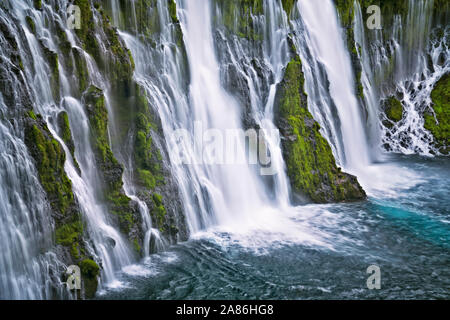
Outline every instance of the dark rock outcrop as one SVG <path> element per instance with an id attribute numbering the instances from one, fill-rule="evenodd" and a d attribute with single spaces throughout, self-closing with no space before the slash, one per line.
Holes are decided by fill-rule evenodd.
<path id="1" fill-rule="evenodd" d="M 356 177 L 343 172 L 338 168 L 330 146 L 319 132 L 320 127 L 309 112 L 307 106 L 307 97 L 304 91 L 304 77 L 300 59 L 297 55 L 286 67 L 283 81 L 278 85 L 275 103 L 275 118 L 276 124 L 281 131 L 283 154 L 287 167 L 287 171 L 294 194 L 301 198 L 306 197 L 317 203 L 323 203 L 362 200 L 366 198 L 366 194 L 358 182 Z"/>

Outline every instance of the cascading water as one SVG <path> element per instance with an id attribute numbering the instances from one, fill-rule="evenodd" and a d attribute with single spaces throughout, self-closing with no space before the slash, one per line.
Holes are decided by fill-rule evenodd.
<path id="1" fill-rule="evenodd" d="M 239 38 L 235 36 L 227 37 L 223 30 L 223 23 L 220 19 L 219 31 L 221 43 L 215 47 L 222 57 L 220 62 L 221 66 L 221 73 L 226 73 L 224 66 L 231 64 L 244 79 L 249 91 L 250 115 L 261 129 L 263 142 L 269 150 L 271 170 L 277 173 L 273 177 L 273 194 L 269 195 L 273 197 L 281 207 L 289 207 L 289 183 L 285 171 L 285 167 L 281 149 L 279 132 L 274 123 L 274 110 L 275 96 L 278 83 L 282 80 L 284 69 L 289 60 L 289 53 L 287 37 L 289 28 L 286 15 L 280 3 L 272 1 L 263 1 L 262 6 L 264 15 L 259 18 L 254 16 L 254 28 L 262 33 L 263 39 L 261 47 L 241 42 Z"/>
<path id="2" fill-rule="evenodd" d="M 269 197 L 258 171 L 245 163 L 209 163 L 197 144 L 206 137 L 201 130 L 214 129 L 217 134 L 225 135 L 227 131 L 242 130 L 239 103 L 225 88 L 219 74 L 223 63 L 218 61 L 213 32 L 213 22 L 210 17 L 215 10 L 201 1 L 189 1 L 178 3 L 178 12 L 187 52 L 185 57 L 181 48 L 176 45 L 176 26 L 170 23 L 170 17 L 165 5 L 158 0 L 157 4 L 159 24 L 167 26 L 156 38 L 157 46 L 147 44 L 132 33 L 137 22 L 131 22 L 131 32 L 120 33 L 132 53 L 136 66 L 134 78 L 146 90 L 150 105 L 155 107 L 161 120 L 172 165 L 182 196 L 189 229 L 193 234 L 209 227 L 218 226 L 234 232 L 261 229 L 288 233 L 292 236 L 314 242 L 319 240 L 309 237 L 305 229 L 293 226 L 279 208 L 284 208 L 289 212 L 289 189 L 280 147 L 278 133 L 273 123 L 273 108 L 276 85 L 282 78 L 284 66 L 289 59 L 287 40 L 287 19 L 280 3 L 264 0 L 264 11 L 271 23 L 266 26 L 260 21 L 261 29 L 267 42 L 262 43 L 260 63 L 271 82 L 262 82 L 252 62 L 251 48 L 241 46 L 238 39 L 227 39 L 222 32 L 222 39 L 226 42 L 223 53 L 238 69 L 250 88 L 251 114 L 260 126 L 271 156 L 272 165 L 276 170 L 274 196 Z M 233 140 L 240 152 L 244 153 L 245 146 L 241 140 Z M 188 135 L 177 140 L 177 133 L 180 129 Z M 190 87 L 186 86 L 185 76 L 190 76 Z"/>
<path id="3" fill-rule="evenodd" d="M 432 40 L 433 10 L 434 1 L 410 1 L 406 4 L 408 9 L 405 16 L 395 15 L 393 28 L 366 31 L 363 19 L 362 10 L 357 0 L 354 4 L 356 14 L 354 33 L 356 42 L 361 49 L 360 57 L 362 66 L 362 84 L 364 88 L 365 103 L 369 114 L 368 123 L 373 150 L 381 150 L 378 146 L 382 145 L 390 151 L 406 154 L 420 154 L 429 155 L 436 153 L 432 145 L 433 137 L 424 127 L 423 113 L 429 110 L 431 103 L 430 95 L 435 83 L 450 70 L 448 55 L 449 48 L 446 44 L 448 37 L 448 27 L 444 27 L 443 36 Z M 380 120 L 384 120 L 381 114 L 380 101 L 390 96 L 399 97 L 404 107 L 402 120 L 391 128 L 387 128 L 381 124 Z"/>
<path id="4" fill-rule="evenodd" d="M 445 219 L 433 206 L 427 208 L 436 215 L 423 217 L 408 207 L 408 199 L 403 199 L 401 209 L 377 199 L 395 198 L 400 191 L 418 183 L 416 176 L 397 167 L 373 166 L 370 161 L 382 159 L 379 144 L 390 144 L 390 150 L 411 153 L 430 154 L 432 137 L 423 127 L 423 111 L 431 105 L 430 93 L 437 80 L 450 69 L 447 42 L 449 31 L 429 45 L 433 1 L 409 1 L 406 20 L 395 15 L 389 47 L 385 47 L 383 31 L 366 32 L 360 2 L 355 1 L 354 38 L 359 47 L 358 56 L 362 64 L 361 82 L 363 87 L 367 119 L 354 91 L 356 81 L 333 1 L 298 0 L 288 18 L 281 1 L 263 0 L 261 15 L 250 13 L 256 37 L 251 40 L 228 32 L 219 1 L 177 0 L 176 17 L 165 0 L 152 1 L 152 30 L 141 31 L 147 22 L 136 1 L 128 2 L 125 16 L 122 1 L 110 0 L 107 5 L 120 36 L 130 50 L 135 64 L 134 79 L 145 92 L 149 106 L 160 121 L 164 139 L 152 132 L 153 143 L 167 152 L 170 169 L 180 194 L 188 231 L 200 236 L 174 250 L 188 263 L 173 271 L 173 278 L 183 277 L 183 267 L 191 268 L 180 281 L 170 281 L 169 287 L 179 285 L 175 290 L 162 290 L 154 298 L 177 297 L 187 289 L 185 285 L 199 270 L 200 288 L 211 291 L 210 284 L 202 283 L 202 277 L 229 278 L 231 284 L 216 284 L 232 292 L 249 279 L 264 293 L 253 294 L 259 298 L 278 296 L 283 298 L 298 297 L 300 291 L 322 296 L 339 289 L 334 285 L 316 287 L 321 278 L 315 267 L 308 269 L 309 261 L 331 266 L 340 253 L 357 258 L 355 264 L 363 270 L 374 260 L 384 263 L 391 272 L 398 272 L 399 254 L 390 256 L 372 248 L 399 247 L 395 240 L 408 241 L 407 249 L 424 255 L 438 253 L 428 268 L 448 257 L 430 244 L 449 239 Z M 10 53 L 0 48 L 1 64 L 15 91 L 28 90 L 34 110 L 43 117 L 51 133 L 61 144 L 66 155 L 65 171 L 70 180 L 86 226 L 85 247 L 102 268 L 102 290 L 116 285 L 117 271 L 135 262 L 135 256 L 126 239 L 114 225 L 103 199 L 101 175 L 96 165 L 88 115 L 79 94 L 73 92 L 74 76 L 59 63 L 60 100 L 52 90 L 50 71 L 42 50 L 44 46 L 62 56 L 57 39 L 51 32 L 53 21 L 64 27 L 66 1 L 44 2 L 38 11 L 30 1 L 11 3 L 9 12 L 0 7 L 0 22 L 15 32 L 23 67 L 22 71 L 12 72 Z M 58 279 L 66 266 L 59 259 L 52 236 L 54 227 L 44 190 L 40 187 L 38 174 L 26 147 L 19 123 L 5 120 L 14 117 L 2 91 L 0 98 L 0 298 L 30 299 L 73 298 Z M 290 191 L 279 135 L 274 123 L 275 95 L 291 56 L 291 39 L 302 62 L 309 110 L 321 127 L 321 133 L 329 142 L 338 163 L 350 172 L 355 173 L 375 200 L 353 205 L 307 206 L 294 207 L 289 203 Z M 163 270 L 171 270 L 169 263 L 178 260 L 150 253 L 170 249 L 161 232 L 152 226 L 151 211 L 134 180 L 134 133 L 131 129 L 124 138 L 110 83 L 91 56 L 82 49 L 75 32 L 63 28 L 71 46 L 80 52 L 88 71 L 88 81 L 104 92 L 109 124 L 108 133 L 113 154 L 124 167 L 123 180 L 125 193 L 137 205 L 144 233 L 143 254 L 150 263 L 165 260 Z M 261 165 L 219 162 L 202 148 L 231 131 L 241 131 L 249 127 L 261 128 L 264 147 L 268 147 L 274 175 L 260 176 Z M 290 277 L 287 282 L 264 278 L 252 264 L 259 259 L 230 247 L 223 252 L 221 246 L 230 239 L 232 244 L 255 246 L 258 253 L 280 249 L 282 264 L 276 266 L 277 275 L 302 267 L 298 274 L 311 274 L 312 281 Z M 382 127 L 380 100 L 392 94 L 401 94 L 404 107 L 404 119 L 388 131 Z M 67 112 L 75 147 L 74 157 L 62 138 L 56 117 L 63 111 Z M 235 151 L 245 155 L 247 146 L 241 139 L 233 139 Z M 411 239 L 405 231 L 416 228 L 417 222 L 431 228 L 419 229 Z M 214 241 L 208 242 L 202 236 L 205 230 L 212 230 Z M 398 233 L 398 237 L 386 244 L 383 239 Z M 26 20 L 28 15 L 35 21 L 34 31 Z M 396 182 L 395 189 L 385 181 L 388 176 Z M 416 189 L 417 199 L 423 199 L 420 184 Z M 401 232 L 389 223 L 400 220 Z M 233 262 L 236 257 L 244 262 L 244 269 Z M 436 200 L 444 198 L 437 187 Z M 372 238 L 365 229 L 376 230 Z M 387 212 L 389 219 L 377 220 Z M 343 297 L 353 297 L 353 290 Z M 236 14 L 234 24 L 240 23 Z M 24 77 L 24 86 L 18 79 Z M 298 257 L 292 265 L 292 256 Z"/>
<path id="5" fill-rule="evenodd" d="M 55 253 L 47 250 L 52 246 L 51 236 L 52 232 L 52 226 L 51 219 L 48 214 L 49 206 L 43 191 L 39 184 L 36 172 L 25 145 L 22 140 L 20 130 L 8 123 L 3 123 L 3 118 L 0 127 L 0 180 L 2 184 L 0 191 L 0 264 L 0 299 L 50 299 L 57 295 L 68 297 L 67 291 L 53 287 L 54 275 L 63 270 L 63 263 L 59 261 Z M 7 108 L 0 94 L 0 113 L 2 118 L 7 114 Z"/>
<path id="6" fill-rule="evenodd" d="M 55 14 L 50 6 L 44 6 L 43 12 L 33 9 L 26 3 L 15 2 L 13 7 L 14 15 L 19 18 L 25 33 L 25 42 L 18 41 L 20 47 L 30 47 L 31 56 L 23 60 L 33 62 L 30 66 L 26 65 L 25 73 L 28 83 L 35 84 L 31 87 L 36 112 L 42 115 L 52 133 L 63 146 L 67 157 L 65 168 L 68 176 L 72 182 L 75 195 L 79 203 L 88 227 L 87 231 L 92 242 L 92 254 L 102 262 L 102 278 L 106 284 L 114 281 L 114 271 L 132 262 L 132 255 L 122 237 L 111 225 L 107 217 L 106 209 L 100 198 L 97 190 L 101 190 L 101 185 L 96 167 L 92 165 L 94 157 L 90 143 L 90 130 L 87 117 L 80 102 L 70 95 L 70 85 L 67 81 L 68 77 L 62 65 L 59 63 L 59 72 L 62 84 L 60 93 L 63 98 L 60 106 L 54 97 L 50 88 L 48 67 L 44 59 L 38 41 L 33 33 L 28 30 L 25 20 L 25 12 L 32 12 L 36 23 L 36 33 L 42 36 L 50 48 L 56 51 L 57 47 L 53 41 L 51 34 L 43 23 L 45 16 Z M 58 113 L 64 110 L 68 112 L 76 149 L 75 155 L 78 163 L 80 164 L 81 174 L 76 169 L 71 154 L 58 134 L 56 120 Z M 91 81 L 101 86 L 101 77 L 90 57 L 86 53 L 84 56 L 90 69 Z M 63 32 L 71 33 L 70 29 Z M 71 44 L 76 47 L 76 42 Z"/>
<path id="7" fill-rule="evenodd" d="M 336 10 L 331 1 L 305 1 L 298 1 L 298 9 L 305 24 L 306 29 L 310 36 L 310 44 L 309 48 L 312 52 L 311 54 L 319 60 L 324 66 L 329 83 L 330 94 L 334 104 L 336 105 L 337 113 L 340 123 L 340 133 L 334 132 L 333 136 L 342 138 L 342 148 L 336 148 L 341 164 L 352 172 L 361 170 L 370 161 L 367 141 L 360 111 L 354 90 L 354 78 L 349 55 L 345 48 L 337 17 Z M 315 110 L 314 115 L 320 112 Z"/>

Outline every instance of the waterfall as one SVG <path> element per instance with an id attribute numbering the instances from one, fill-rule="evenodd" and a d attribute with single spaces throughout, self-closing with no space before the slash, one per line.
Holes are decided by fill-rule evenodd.
<path id="1" fill-rule="evenodd" d="M 367 31 L 360 2 L 355 0 L 354 37 L 362 69 L 361 76 L 364 97 L 359 99 L 355 91 L 356 78 L 333 0 L 297 0 L 288 18 L 280 0 L 262 0 L 260 14 L 250 13 L 255 39 L 227 32 L 227 22 L 218 0 L 176 0 L 176 18 L 170 10 L 168 0 L 152 0 L 151 21 L 145 21 L 136 1 L 104 0 L 119 35 L 131 53 L 135 66 L 133 78 L 141 89 L 161 132 L 151 132 L 152 143 L 160 150 L 167 150 L 167 158 L 162 159 L 176 185 L 171 191 L 181 204 L 191 236 L 206 230 L 233 232 L 257 231 L 247 238 L 257 243 L 255 233 L 266 241 L 272 233 L 276 242 L 280 233 L 304 241 L 322 244 L 318 236 L 311 234 L 308 224 L 296 225 L 291 218 L 301 212 L 306 218 L 308 208 L 291 206 L 291 192 L 278 131 L 274 123 L 275 97 L 286 66 L 296 53 L 301 58 L 309 111 L 321 127 L 320 132 L 329 143 L 339 165 L 358 177 L 366 190 L 388 193 L 390 180 L 406 186 L 411 176 L 397 167 L 375 166 L 372 162 L 384 159 L 382 146 L 395 153 L 432 155 L 436 153 L 432 146 L 433 137 L 424 127 L 423 113 L 431 109 L 430 94 L 436 82 L 450 70 L 448 55 L 449 27 L 445 28 L 443 37 L 432 38 L 434 1 L 409 0 L 406 16 L 394 15 L 392 28 Z M 15 101 L 9 92 L 0 92 L 0 299 L 37 299 L 74 298 L 61 282 L 61 275 L 67 267 L 55 242 L 55 222 L 50 214 L 52 210 L 24 138 L 21 108 L 31 106 L 35 113 L 42 116 L 52 136 L 61 144 L 66 156 L 64 169 L 69 179 L 84 223 L 83 244 L 89 254 L 101 267 L 101 288 L 119 286 L 116 272 L 136 262 L 136 255 L 112 217 L 105 198 L 101 169 L 97 165 L 90 121 L 75 75 L 57 59 L 58 93 L 52 90 L 52 68 L 47 61 L 43 47 L 64 57 L 59 37 L 54 34 L 56 24 L 87 67 L 87 82 L 101 89 L 108 114 L 108 137 L 114 156 L 123 167 L 123 190 L 140 213 L 140 226 L 144 233 L 142 256 L 151 259 L 151 253 L 167 249 L 172 240 L 165 239 L 162 231 L 153 226 L 151 209 L 135 180 L 135 133 L 132 128 L 124 134 L 114 97 L 113 86 L 93 57 L 85 51 L 75 32 L 66 27 L 68 0 L 43 1 L 40 11 L 29 1 L 8 1 L 0 6 L 1 31 L 0 36 L 0 77 L 23 101 Z M 399 97 L 404 108 L 403 119 L 390 128 L 382 126 L 385 118 L 380 101 L 391 96 Z M 258 157 L 266 147 L 270 163 L 248 163 L 248 143 L 245 130 L 254 128 L 258 135 Z M 57 119 L 61 112 L 67 112 L 75 150 L 73 154 L 64 141 Z M 14 53 L 7 51 L 4 27 L 12 31 L 22 68 L 13 67 Z M 142 32 L 143 24 L 151 23 L 151 27 Z M 237 26 L 239 17 L 236 13 L 233 23 Z M 274 174 L 266 174 L 269 164 Z M 154 190 L 146 190 L 148 197 L 152 196 Z M 108 50 L 109 42 L 99 46 Z M 291 40 L 297 51 L 292 53 Z"/>
<path id="2" fill-rule="evenodd" d="M 363 97 L 367 112 L 368 115 L 366 123 L 369 142 L 372 158 L 375 160 L 381 160 L 381 126 L 379 121 L 380 117 L 380 93 L 377 86 L 375 84 L 375 72 L 372 68 L 370 57 L 368 41 L 366 38 L 365 30 L 365 22 L 363 19 L 362 10 L 359 2 L 355 0 L 354 3 L 355 12 L 354 39 L 358 46 L 357 53 L 362 65 L 361 79 L 360 80 L 363 87 L 364 96 Z M 376 34 L 376 39 L 380 39 L 382 36 L 379 30 L 376 29 L 372 31 Z"/>
<path id="3" fill-rule="evenodd" d="M 181 1 L 179 15 L 185 40 L 190 70 L 191 79 L 189 89 L 189 104 L 192 111 L 192 118 L 185 124 L 187 128 L 192 126 L 188 123 L 195 120 L 206 129 L 212 128 L 219 130 L 223 135 L 228 130 L 241 129 L 239 107 L 236 101 L 223 89 L 219 75 L 220 68 L 214 50 L 210 4 L 203 1 L 193 0 L 195 1 Z M 215 216 L 205 222 L 207 226 L 214 222 L 221 224 L 229 223 L 253 214 L 257 208 L 263 206 L 264 201 L 262 196 L 264 192 L 260 183 L 247 165 L 227 165 L 223 166 L 219 164 L 211 166 L 200 165 L 195 170 L 202 189 L 206 191 L 210 206 Z M 236 146 L 239 152 L 244 153 L 245 147 L 243 141 L 239 139 Z"/>
<path id="4" fill-rule="evenodd" d="M 52 299 L 54 295 L 68 296 L 64 289 L 54 287 L 53 283 L 57 281 L 53 276 L 63 269 L 63 264 L 50 249 L 52 245 L 52 222 L 48 214 L 49 206 L 38 180 L 36 171 L 21 136 L 20 129 L 2 120 L 0 126 L 0 179 L 1 183 L 0 194 L 0 299 Z M 0 113 L 2 117 L 6 114 L 7 108 L 0 94 Z"/>
<path id="5" fill-rule="evenodd" d="M 114 271 L 124 266 L 130 264 L 133 258 L 129 248 L 120 234 L 111 224 L 106 207 L 102 201 L 98 192 L 102 187 L 96 166 L 91 165 L 95 162 L 90 140 L 90 131 L 88 119 L 81 102 L 71 95 L 70 85 L 67 81 L 68 76 L 62 64 L 58 64 L 59 74 L 62 82 L 61 91 L 61 104 L 54 98 L 50 88 L 48 67 L 43 57 L 38 40 L 28 29 L 25 19 L 25 12 L 32 12 L 36 22 L 36 33 L 43 36 L 49 47 L 57 52 L 58 48 L 54 42 L 50 32 L 43 23 L 45 15 L 57 15 L 50 6 L 44 6 L 43 11 L 34 10 L 26 3 L 14 2 L 13 8 L 15 16 L 20 19 L 20 24 L 26 35 L 24 41 L 17 39 L 21 47 L 30 47 L 31 56 L 26 56 L 23 60 L 32 63 L 26 66 L 25 74 L 28 83 L 33 84 L 31 88 L 36 113 L 41 114 L 46 121 L 51 133 L 63 146 L 67 159 L 65 166 L 65 170 L 73 185 L 73 190 L 82 211 L 83 217 L 87 223 L 87 233 L 92 241 L 91 254 L 96 257 L 102 262 L 102 278 L 104 283 L 111 283 L 115 280 Z M 56 121 L 57 115 L 63 110 L 67 111 L 75 145 L 75 157 L 80 166 L 81 175 L 76 168 L 72 156 L 64 142 L 59 136 Z M 88 54 L 84 54 L 89 70 L 90 80 L 100 87 L 105 87 L 104 81 L 96 68 L 95 63 Z M 65 32 L 70 34 L 72 32 L 66 28 Z"/>
<path id="6" fill-rule="evenodd" d="M 355 40 L 361 50 L 359 56 L 362 66 L 361 82 L 364 88 L 365 103 L 368 113 L 368 119 L 369 135 L 372 149 L 379 154 L 381 150 L 380 145 L 387 146 L 388 150 L 406 154 L 418 154 L 430 155 L 437 152 L 432 147 L 433 136 L 424 127 L 423 113 L 428 110 L 431 104 L 430 96 L 435 83 L 446 73 L 450 70 L 447 41 L 449 28 L 445 27 L 443 31 L 444 36 L 437 39 L 432 39 L 433 13 L 434 1 L 416 1 L 408 0 L 407 5 L 407 11 L 404 16 L 394 15 L 393 19 L 394 23 L 392 27 L 386 27 L 381 30 L 367 30 L 363 20 L 362 9 L 358 1 L 354 1 L 355 13 L 355 23 L 354 32 Z M 391 128 L 387 128 L 380 123 L 384 119 L 379 101 L 393 95 L 397 97 L 403 103 L 403 119 Z"/>
<path id="7" fill-rule="evenodd" d="M 355 82 L 350 60 L 349 54 L 344 45 L 343 38 L 337 16 L 336 9 L 331 1 L 314 1 L 300 0 L 297 5 L 306 29 L 309 35 L 309 48 L 311 55 L 317 59 L 319 63 L 323 65 L 329 84 L 330 95 L 336 108 L 339 124 L 334 124 L 331 129 L 334 139 L 342 139 L 341 143 L 335 144 L 335 149 L 342 166 L 351 172 L 362 168 L 370 162 L 367 139 L 360 110 L 354 89 Z M 311 103 L 310 107 L 316 107 L 322 105 L 317 103 Z M 319 114 L 321 110 L 314 110 L 312 114 Z M 327 86 L 324 84 L 319 84 L 322 88 Z M 312 85 L 308 84 L 307 88 L 311 89 Z M 304 70 L 312 70 L 306 66 Z M 312 80 L 312 77 L 307 77 L 307 80 Z M 329 110 L 328 116 L 333 113 Z M 308 92 L 308 96 L 314 96 Z"/>

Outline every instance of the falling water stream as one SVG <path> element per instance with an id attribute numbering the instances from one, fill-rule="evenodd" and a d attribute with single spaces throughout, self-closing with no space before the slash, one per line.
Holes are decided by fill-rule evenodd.
<path id="1" fill-rule="evenodd" d="M 261 33 L 262 41 L 249 42 L 235 35 L 227 34 L 217 1 L 197 0 L 176 0 L 178 24 L 172 21 L 166 0 L 156 0 L 157 20 L 162 29 L 147 38 L 140 34 L 135 1 L 129 3 L 130 17 L 123 18 L 120 0 L 110 0 L 107 4 L 119 35 L 130 50 L 135 64 L 134 79 L 143 89 L 150 105 L 160 118 L 172 174 L 178 187 L 191 240 L 171 247 L 152 225 L 147 204 L 141 199 L 133 182 L 132 152 L 115 144 L 118 136 L 110 86 L 90 56 L 81 49 L 73 31 L 64 29 L 72 46 L 79 48 L 88 67 L 90 82 L 103 90 L 109 117 L 109 135 L 115 156 L 124 166 L 124 191 L 138 206 L 145 235 L 143 260 L 137 261 L 129 245 L 110 219 L 107 207 L 102 201 L 102 184 L 90 140 L 89 122 L 83 103 L 71 90 L 71 77 L 60 62 L 61 98 L 58 103 L 50 88 L 49 70 L 40 48 L 40 41 L 59 53 L 46 21 L 50 16 L 62 19 L 59 13 L 44 2 L 42 11 L 34 10 L 30 1 L 14 1 L 12 14 L 20 23 L 9 22 L 23 55 L 29 52 L 22 72 L 29 87 L 35 111 L 43 116 L 51 132 L 62 145 L 67 156 L 65 169 L 87 225 L 89 237 L 87 249 L 102 266 L 101 283 L 97 298 L 127 299 L 280 298 L 448 298 L 450 229 L 448 215 L 448 194 L 449 165 L 447 159 L 386 154 L 380 145 L 388 143 L 393 151 L 430 155 L 432 137 L 423 127 L 419 109 L 430 104 L 430 93 L 436 81 L 450 69 L 445 37 L 428 49 L 426 41 L 431 31 L 432 4 L 410 0 L 406 22 L 395 16 L 392 34 L 392 48 L 384 48 L 381 30 L 372 35 L 376 45 L 370 45 L 359 2 L 355 1 L 355 40 L 361 49 L 363 101 L 359 101 L 355 91 L 355 77 L 336 9 L 331 0 L 298 0 L 288 18 L 279 0 L 263 0 L 263 16 L 253 16 L 254 28 Z M 28 299 L 69 298 L 69 293 L 60 286 L 55 294 L 53 275 L 65 267 L 53 250 L 52 223 L 45 197 L 19 127 L 3 119 L 9 111 L 0 93 L 0 271 L 0 298 Z M 322 134 L 330 144 L 339 166 L 357 176 L 369 196 L 368 201 L 351 204 L 310 205 L 295 207 L 290 204 L 290 187 L 281 150 L 280 137 L 273 121 L 276 89 L 292 56 L 289 41 L 293 42 L 302 61 L 309 111 L 320 124 Z M 274 175 L 263 176 L 260 165 L 209 163 L 198 145 L 230 131 L 244 130 L 242 94 L 228 81 L 233 71 L 245 86 L 244 92 L 249 98 L 247 112 L 262 134 L 263 145 L 268 147 Z M 388 71 L 386 50 L 393 50 L 401 67 L 392 81 L 396 91 L 402 91 L 406 117 L 388 133 L 381 123 L 379 100 L 391 94 L 379 81 Z M 57 115 L 64 109 L 68 114 L 75 147 L 75 160 L 58 134 Z M 383 291 L 367 291 L 365 270 L 372 264 L 380 265 L 383 273 Z M 407 30 L 402 37 L 402 23 L 411 26 L 423 37 L 416 38 Z M 30 13 L 36 22 L 36 32 L 31 32 L 25 20 Z M 245 155 L 246 143 L 238 139 L 233 147 Z M 150 254 L 150 239 L 156 243 L 158 254 Z M 425 61 L 431 50 L 432 69 Z M 413 55 L 407 45 L 421 49 Z M 179 45 L 178 31 L 182 34 L 183 47 Z M 0 18 L 8 21 L 8 16 L 1 10 Z M 399 142 L 405 136 L 410 140 L 406 145 Z M 11 78 L 19 91 L 20 81 Z M 24 38 L 15 28 L 23 28 Z"/>

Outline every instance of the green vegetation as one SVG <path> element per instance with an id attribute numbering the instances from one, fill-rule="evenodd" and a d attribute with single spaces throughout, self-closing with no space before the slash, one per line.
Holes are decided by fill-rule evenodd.
<path id="1" fill-rule="evenodd" d="M 56 244 L 62 245 L 68 247 L 70 251 L 72 257 L 75 261 L 80 259 L 82 254 L 84 254 L 84 249 L 80 245 L 80 241 L 82 241 L 83 227 L 80 215 L 74 216 L 75 220 L 74 222 L 65 223 L 60 226 L 56 228 L 55 232 Z"/>
<path id="2" fill-rule="evenodd" d="M 79 166 L 75 157 L 75 145 L 73 140 L 68 117 L 67 113 L 64 111 L 60 113 L 59 113 L 57 118 L 58 124 L 59 127 L 61 132 L 60 134 L 62 139 L 69 150 L 72 156 L 74 163 L 75 167 L 79 170 L 80 170 Z"/>
<path id="3" fill-rule="evenodd" d="M 163 204 L 162 200 L 162 196 L 156 193 L 154 193 L 152 197 L 155 206 L 153 212 L 159 228 L 161 232 L 165 232 L 164 223 L 166 215 L 166 210 Z"/>
<path id="4" fill-rule="evenodd" d="M 98 276 L 99 275 L 99 271 L 100 269 L 96 262 L 90 259 L 85 259 L 81 262 L 80 267 L 82 274 L 90 278 L 94 278 Z"/>
<path id="5" fill-rule="evenodd" d="M 82 51 L 76 48 L 72 48 L 72 51 L 75 63 L 75 70 L 78 81 L 78 83 L 79 91 L 82 92 L 87 89 L 88 86 L 89 76 L 86 62 L 82 53 Z"/>
<path id="6" fill-rule="evenodd" d="M 56 100 L 58 100 L 60 95 L 60 86 L 59 71 L 59 67 L 58 54 L 43 46 L 43 50 L 45 55 L 47 59 L 48 64 L 50 68 L 50 83 L 53 96 Z"/>
<path id="7" fill-rule="evenodd" d="M 124 194 L 122 189 L 123 185 L 122 176 L 123 172 L 123 168 L 115 158 L 109 144 L 108 137 L 108 115 L 105 103 L 105 98 L 102 90 L 94 86 L 90 86 L 86 92 L 84 98 L 91 127 L 91 138 L 97 163 L 98 163 L 106 185 L 105 196 L 110 205 L 110 210 L 118 219 L 120 228 L 123 233 L 128 234 L 137 223 L 130 207 L 130 203 L 131 199 Z"/>
<path id="8" fill-rule="evenodd" d="M 85 259 L 80 263 L 80 267 L 83 279 L 84 289 L 85 293 L 85 297 L 89 299 L 94 297 L 97 290 L 98 284 L 98 279 L 100 269 L 97 263 L 91 259 Z"/>
<path id="9" fill-rule="evenodd" d="M 71 182 L 65 173 L 64 168 L 65 158 L 65 154 L 58 141 L 52 138 L 45 124 L 38 128 L 38 124 L 31 124 L 25 128 L 25 141 L 31 154 L 35 160 L 39 175 L 40 181 L 49 198 L 50 203 L 55 210 L 63 214 L 74 204 L 74 199 Z"/>
<path id="10" fill-rule="evenodd" d="M 43 9 L 42 8 L 42 4 L 41 0 L 34 0 L 33 3 L 34 3 L 34 7 L 39 10 Z"/>
<path id="11" fill-rule="evenodd" d="M 282 4 L 284 9 L 287 14 L 288 17 L 290 17 L 292 10 L 296 1 L 297 0 L 282 0 Z"/>
<path id="12" fill-rule="evenodd" d="M 177 23 L 179 22 L 176 14 L 177 8 L 176 9 L 176 4 L 174 0 L 167 0 L 168 2 L 168 4 L 169 14 L 171 18 L 173 23 Z"/>
<path id="13" fill-rule="evenodd" d="M 256 41 L 262 40 L 262 33 L 254 29 L 253 24 L 254 26 L 252 15 L 263 15 L 263 2 L 259 0 L 216 0 L 215 3 L 220 7 L 222 14 L 222 21 L 228 32 L 249 40 Z"/>
<path id="14" fill-rule="evenodd" d="M 337 166 L 330 146 L 320 133 L 320 127 L 309 112 L 307 108 L 307 97 L 304 91 L 304 77 L 300 59 L 297 55 L 286 67 L 284 78 L 277 89 L 276 102 L 276 120 L 284 139 L 282 140 L 283 152 L 287 167 L 287 171 L 293 191 L 297 194 L 305 195 L 315 202 L 319 203 L 360 200 L 365 198 L 365 194 L 354 176 L 343 173 Z"/>
<path id="15" fill-rule="evenodd" d="M 142 93 L 140 88 L 138 86 L 136 91 L 137 101 L 137 113 L 134 120 L 136 128 L 135 145 L 135 162 L 140 183 L 150 190 L 154 190 L 157 185 L 164 184 L 164 178 L 162 175 L 161 165 L 160 164 L 161 156 L 158 149 L 153 147 L 152 142 L 151 131 L 154 126 L 152 123 L 146 96 Z"/>
<path id="16" fill-rule="evenodd" d="M 448 155 L 450 152 L 449 144 L 450 132 L 450 74 L 447 73 L 437 82 L 432 92 L 431 96 L 433 103 L 433 107 L 434 115 L 430 113 L 425 113 L 425 128 L 433 134 L 436 146 L 442 154 Z"/>
<path id="17" fill-rule="evenodd" d="M 36 33 L 35 24 L 33 20 L 30 16 L 26 16 L 25 19 L 26 22 L 32 33 Z"/>
<path id="18" fill-rule="evenodd" d="M 403 116 L 403 107 L 400 101 L 398 100 L 393 96 L 391 96 L 386 100 L 385 105 L 385 111 L 387 118 L 394 122 L 397 122 L 401 120 Z"/>
<path id="19" fill-rule="evenodd" d="M 31 111 L 27 111 L 28 122 L 25 128 L 25 142 L 31 155 L 35 160 L 40 182 L 47 195 L 48 200 L 54 212 L 53 216 L 56 223 L 55 238 L 57 244 L 67 247 L 72 257 L 73 261 L 77 261 L 84 253 L 83 245 L 80 245 L 83 231 L 83 226 L 76 202 L 73 194 L 71 182 L 64 171 L 65 155 L 64 151 L 56 139 L 53 138 L 45 123 L 40 116 Z"/>
<path id="20" fill-rule="evenodd" d="M 101 50 L 96 37 L 94 33 L 96 29 L 92 8 L 89 0 L 74 0 L 74 5 L 76 5 L 80 8 L 81 14 L 81 29 L 75 29 L 75 32 L 83 45 L 83 49 L 87 52 L 92 55 L 99 65 L 102 61 L 101 56 Z"/>

